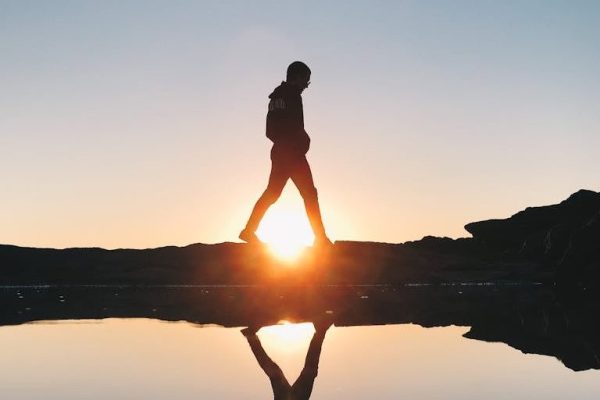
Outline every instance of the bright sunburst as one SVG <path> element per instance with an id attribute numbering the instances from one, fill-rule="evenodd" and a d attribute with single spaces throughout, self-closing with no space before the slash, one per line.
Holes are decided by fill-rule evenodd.
<path id="1" fill-rule="evenodd" d="M 304 210 L 300 211 L 286 208 L 272 208 L 262 222 L 257 234 L 263 241 L 267 243 L 275 255 L 284 260 L 291 261 L 297 258 L 305 247 L 312 245 L 313 235 Z"/>

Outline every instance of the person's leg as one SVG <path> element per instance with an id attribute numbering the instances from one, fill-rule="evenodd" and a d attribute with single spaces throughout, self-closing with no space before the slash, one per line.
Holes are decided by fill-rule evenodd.
<path id="1" fill-rule="evenodd" d="M 271 170 L 267 187 L 256 203 L 244 230 L 245 231 L 253 234 L 257 230 L 260 223 L 266 212 L 271 205 L 277 201 L 281 194 L 289 177 L 289 167 L 284 160 L 276 156 L 274 157 L 272 152 L 272 163 Z"/>
<path id="2" fill-rule="evenodd" d="M 318 367 L 323 341 L 325 337 L 326 330 L 324 331 L 318 330 L 314 334 L 309 346 L 303 369 L 297 379 L 292 386 L 292 391 L 294 395 L 294 399 L 301 400 L 308 400 L 312 392 L 314 381 L 318 373 Z"/>
<path id="3" fill-rule="evenodd" d="M 319 204 L 317 190 L 314 185 L 311 169 L 305 156 L 304 156 L 296 161 L 290 175 L 292 180 L 298 189 L 304 201 L 306 212 L 316 239 L 319 240 L 326 239 L 327 237 L 323 223 Z"/>
<path id="4" fill-rule="evenodd" d="M 267 354 L 264 350 L 256 334 L 250 334 L 245 336 L 256 359 L 260 366 L 268 377 L 270 381 L 275 399 L 285 398 L 291 388 L 281 369 Z"/>

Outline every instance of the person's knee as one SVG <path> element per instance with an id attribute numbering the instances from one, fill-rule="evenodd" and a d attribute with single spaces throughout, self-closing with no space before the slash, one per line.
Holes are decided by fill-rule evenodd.
<path id="1" fill-rule="evenodd" d="M 262 196 L 262 197 L 266 203 L 270 204 L 274 203 L 279 199 L 280 195 L 281 197 L 282 189 L 276 188 L 267 188 L 264 192 Z"/>
<path id="2" fill-rule="evenodd" d="M 314 368 L 309 368 L 305 367 L 301 372 L 300 377 L 304 378 L 302 379 L 307 379 L 314 380 L 318 375 L 318 367 Z"/>
<path id="3" fill-rule="evenodd" d="M 262 369 L 264 370 L 264 371 L 272 382 L 274 382 L 281 383 L 286 381 L 284 373 L 278 365 L 274 363 L 270 363 L 269 365 Z"/>
<path id="4" fill-rule="evenodd" d="M 308 188 L 304 188 L 301 193 L 302 197 L 306 200 L 317 200 L 318 198 L 318 193 L 316 187 L 312 187 Z"/>

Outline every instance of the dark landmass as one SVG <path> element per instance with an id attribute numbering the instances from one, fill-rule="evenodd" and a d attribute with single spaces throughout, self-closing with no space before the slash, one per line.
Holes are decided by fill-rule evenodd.
<path id="1" fill-rule="evenodd" d="M 411 282 L 501 282 L 505 281 L 540 282 L 571 286 L 600 287 L 600 193 L 581 189 L 560 204 L 528 208 L 506 219 L 489 220 L 467 224 L 465 228 L 473 238 L 452 239 L 427 236 L 421 240 L 399 244 L 339 241 L 328 251 L 307 250 L 296 263 L 285 267 L 266 250 L 259 247 L 239 243 L 195 244 L 183 247 L 173 246 L 144 250 L 126 249 L 108 250 L 97 248 L 45 249 L 0 245 L 0 285 L 55 284 L 262 284 L 276 283 L 295 284 L 400 284 Z"/>
<path id="2" fill-rule="evenodd" d="M 489 249 L 493 249 L 509 257 L 540 265 L 552 272 L 557 283 L 564 284 L 582 284 L 599 286 L 600 280 L 600 193 L 581 189 L 559 204 L 540 207 L 530 207 L 507 219 L 499 220 L 490 220 L 466 224 L 465 229 L 471 233 L 474 239 Z"/>
<path id="3" fill-rule="evenodd" d="M 600 369 L 600 220 L 600 194 L 582 189 L 557 205 L 528 208 L 506 219 L 474 222 L 465 227 L 474 237 L 458 239 L 426 237 L 418 241 L 397 244 L 339 241 L 328 251 L 309 249 L 292 265 L 279 261 L 266 249 L 245 244 L 228 243 L 138 250 L 130 249 L 107 250 L 98 248 L 46 249 L 0 245 L 0 326 L 48 320 L 119 318 L 148 318 L 235 327 L 272 324 L 281 320 L 312 321 L 327 316 L 338 326 L 414 323 L 427 327 L 457 325 L 471 327 L 464 337 L 480 340 L 503 342 L 523 352 L 554 356 L 572 370 Z"/>
<path id="4" fill-rule="evenodd" d="M 588 290 L 569 291 L 566 295 L 545 285 L 475 285 L 454 284 L 450 285 L 368 287 L 362 286 L 274 286 L 270 285 L 239 287 L 50 287 L 1 289 L 0 294 L 0 326 L 44 321 L 114 318 L 149 318 L 167 321 L 186 321 L 196 324 L 216 324 L 228 327 L 265 326 L 284 320 L 296 322 L 311 321 L 328 318 L 337 326 L 351 326 L 413 323 L 426 327 L 448 326 L 453 325 L 470 327 L 464 337 L 491 342 L 502 342 L 525 353 L 541 354 L 555 357 L 572 370 L 600 369 L 600 295 Z M 404 338 L 398 337 L 399 344 Z"/>

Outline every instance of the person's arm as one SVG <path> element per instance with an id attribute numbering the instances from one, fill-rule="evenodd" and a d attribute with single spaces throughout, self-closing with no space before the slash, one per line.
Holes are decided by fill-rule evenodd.
<path id="1" fill-rule="evenodd" d="M 303 118 L 302 101 L 300 96 L 283 96 L 271 99 L 269 103 L 269 110 L 267 114 L 266 125 L 266 135 L 272 142 L 277 143 L 284 142 L 293 146 L 304 145 L 304 138 L 308 137 L 304 129 Z"/>

